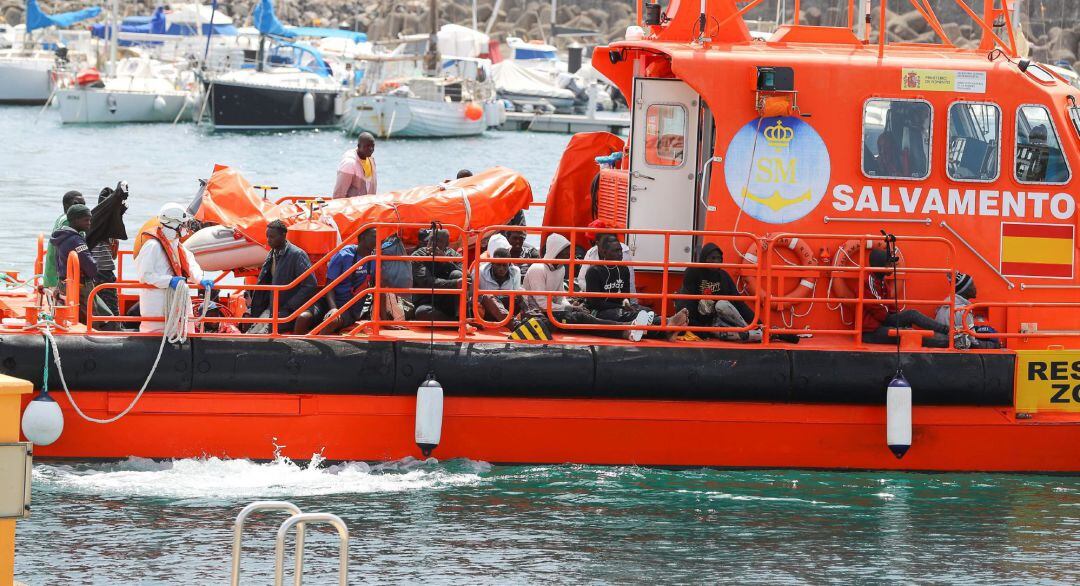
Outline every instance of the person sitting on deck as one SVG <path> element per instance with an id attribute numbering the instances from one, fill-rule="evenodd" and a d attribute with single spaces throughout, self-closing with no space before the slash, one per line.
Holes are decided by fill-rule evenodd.
<path id="1" fill-rule="evenodd" d="M 510 246 L 509 250 L 511 258 L 520 259 L 540 259 L 540 252 L 533 246 L 526 242 L 526 233 L 522 230 L 509 230 L 502 232 Z M 519 263 L 517 266 L 522 273 L 527 272 L 531 263 Z"/>
<path id="2" fill-rule="evenodd" d="M 98 267 L 87 245 L 84 235 L 90 228 L 92 220 L 91 210 L 85 204 L 72 204 L 67 211 L 67 224 L 52 233 L 50 243 L 56 251 L 55 270 L 60 279 L 57 286 L 58 297 L 62 297 L 66 289 L 68 255 L 73 251 L 77 253 L 79 261 L 79 321 L 84 324 L 88 323 L 87 308 L 90 294 L 96 284 L 95 279 L 98 274 Z M 93 312 L 94 316 L 114 316 L 100 296 L 95 296 Z M 119 324 L 115 322 L 103 322 L 97 325 L 97 329 L 114 331 L 119 329 Z M 75 300 L 66 300 L 69 304 Z"/>
<path id="3" fill-rule="evenodd" d="M 43 272 L 42 285 L 46 288 L 54 288 L 59 284 L 60 277 L 57 273 L 57 258 L 56 249 L 50 240 L 47 244 L 46 255 L 43 264 Z M 86 204 L 83 195 L 78 191 L 71 190 L 65 193 L 62 198 L 63 213 L 55 220 L 52 230 L 50 231 L 50 235 L 64 227 L 69 225 L 67 215 L 67 211 L 75 204 Z"/>
<path id="4" fill-rule="evenodd" d="M 586 297 L 585 306 L 598 318 L 625 324 L 642 325 L 661 325 L 663 320 L 652 311 L 643 307 L 634 299 L 626 298 L 619 295 L 630 293 L 630 271 L 627 265 L 596 265 L 586 276 L 586 293 L 609 293 L 612 297 Z M 622 262 L 622 245 L 613 235 L 607 234 L 598 239 L 600 261 Z M 667 323 L 672 326 L 682 326 L 688 324 L 688 309 L 682 308 Z M 628 336 L 630 340 L 637 341 L 641 339 L 644 330 L 631 330 Z M 668 339 L 673 339 L 679 333 L 674 331 L 667 334 Z"/>
<path id="5" fill-rule="evenodd" d="M 326 298 L 326 302 L 329 309 L 324 321 L 330 322 L 321 332 L 328 334 L 333 334 L 358 321 L 370 310 L 372 296 L 369 294 L 346 309 L 341 309 L 358 293 L 374 285 L 375 261 L 373 257 L 352 271 L 350 275 L 340 282 Z M 345 246 L 335 254 L 328 264 L 326 279 L 327 283 L 334 281 L 358 261 L 368 256 L 374 256 L 377 237 L 376 228 L 369 228 L 358 235 L 357 244 Z"/>
<path id="6" fill-rule="evenodd" d="M 311 267 L 311 262 L 306 252 L 287 240 L 288 227 L 280 220 L 274 220 L 267 225 L 266 231 L 267 243 L 270 249 L 258 276 L 257 284 L 281 286 L 290 284 Z M 318 288 L 314 274 L 308 274 L 302 281 L 293 287 L 279 292 L 278 297 L 277 318 L 284 318 L 292 314 L 309 300 Z M 317 304 L 306 309 L 293 321 L 279 324 L 278 332 L 304 334 L 310 330 L 320 313 Z M 272 318 L 273 291 L 253 291 L 250 311 L 250 315 L 261 318 Z M 270 323 L 259 323 L 249 329 L 248 333 L 264 334 L 272 331 Z"/>
<path id="7" fill-rule="evenodd" d="M 688 313 L 689 325 L 694 326 L 744 327 L 754 321 L 754 311 L 742 300 L 677 299 L 674 304 L 677 309 L 685 309 Z M 734 280 L 724 268 L 698 267 L 689 267 L 685 272 L 682 285 L 678 292 L 687 295 L 712 295 L 735 296 L 740 295 Z M 698 256 L 698 263 L 719 264 L 724 262 L 723 251 L 715 244 L 710 242 L 703 245 Z M 751 338 L 751 332 L 730 332 L 717 337 L 726 339 L 731 338 L 745 341 Z M 732 336 L 726 334 L 742 334 Z"/>
<path id="8" fill-rule="evenodd" d="M 599 252 L 599 246 L 600 239 L 606 236 L 611 236 L 617 239 L 616 235 L 601 231 L 610 227 L 606 221 L 599 219 L 590 223 L 587 227 L 598 230 L 595 234 L 591 232 L 586 232 L 586 237 L 595 243 L 585 253 L 581 260 L 588 261 L 596 261 L 600 259 Z M 585 276 L 591 268 L 597 265 L 582 265 L 578 267 L 575 282 L 575 288 L 579 291 L 585 291 Z M 636 293 L 636 277 L 633 267 L 628 267 L 630 274 L 630 292 Z M 622 244 L 622 256 L 625 261 L 633 261 L 632 252 L 627 245 Z"/>
<path id="9" fill-rule="evenodd" d="M 478 289 L 487 290 L 513 291 L 522 289 L 522 283 L 521 272 L 518 266 L 508 263 L 501 263 L 489 262 L 481 264 L 479 272 Z M 491 294 L 481 294 L 479 298 L 479 305 L 483 318 L 489 321 L 497 322 L 503 320 L 508 314 L 510 303 L 510 296 L 498 296 Z M 489 257 L 493 259 L 510 259 L 510 251 L 508 246 L 503 246 L 505 239 L 497 235 L 489 241 Z M 520 304 L 520 299 L 516 299 L 516 303 Z"/>
<path id="10" fill-rule="evenodd" d="M 598 318 L 584 308 L 582 302 L 557 295 L 525 295 L 522 301 L 521 317 L 538 317 L 549 321 L 554 328 L 588 334 L 593 331 L 564 327 L 568 325 L 623 325 L 619 322 Z M 567 265 L 548 263 L 532 263 L 523 278 L 523 289 L 527 291 L 548 292 L 565 291 Z M 549 260 L 565 260 L 570 258 L 571 245 L 565 237 L 557 233 L 552 233 L 547 236 L 544 259 Z M 629 336 L 628 330 L 615 334 Z M 549 306 L 554 321 L 550 320 L 548 313 Z"/>
<path id="11" fill-rule="evenodd" d="M 955 346 L 959 349 L 995 349 L 1000 348 L 1000 344 L 997 340 L 975 338 L 961 332 L 966 323 L 968 329 L 981 333 L 994 333 L 993 328 L 980 322 L 972 312 L 965 312 L 964 308 L 972 304 L 970 300 L 977 296 L 977 289 L 973 278 L 968 274 L 957 272 L 956 277 L 953 298 L 953 303 L 955 310 L 953 314 L 953 326 L 956 332 L 955 337 Z M 946 304 L 939 307 L 935 317 L 936 321 L 945 325 L 949 324 L 950 305 Z"/>
<path id="12" fill-rule="evenodd" d="M 430 257 L 460 257 L 457 252 L 449 247 L 450 239 L 449 230 L 437 229 L 427 235 L 427 245 L 414 251 L 412 256 L 419 259 L 412 264 L 414 288 L 441 289 L 449 289 L 460 290 L 463 278 L 462 268 L 460 262 L 436 260 L 431 262 Z M 414 319 L 420 321 L 450 321 L 458 318 L 460 297 L 456 292 L 440 294 L 418 294 L 414 296 L 415 311 Z M 420 260 L 425 257 L 429 259 L 425 263 Z"/>
<path id="13" fill-rule="evenodd" d="M 914 309 L 898 310 L 892 288 L 888 282 L 887 272 L 870 272 L 864 285 L 863 332 L 863 340 L 868 343 L 881 344 L 896 343 L 896 338 L 890 335 L 890 330 L 914 327 L 935 332 L 934 339 L 926 340 L 925 346 L 940 347 L 947 345 L 947 337 L 950 327 L 946 324 L 942 324 Z M 872 249 L 869 256 L 869 266 L 876 268 L 885 268 L 889 266 L 890 260 L 885 250 Z"/>

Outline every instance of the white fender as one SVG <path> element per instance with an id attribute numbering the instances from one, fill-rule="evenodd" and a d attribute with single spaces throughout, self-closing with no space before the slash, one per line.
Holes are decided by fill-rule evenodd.
<path id="1" fill-rule="evenodd" d="M 890 382 L 888 387 L 886 405 L 887 429 L 887 444 L 889 448 L 898 459 L 902 458 L 911 446 L 912 434 L 912 388 L 902 374 L 898 373 Z"/>
<path id="2" fill-rule="evenodd" d="M 35 445 L 47 446 L 56 441 L 62 433 L 64 420 L 60 405 L 46 392 L 42 392 L 28 404 L 23 414 L 21 425 L 23 435 Z"/>
<path id="3" fill-rule="evenodd" d="M 303 96 L 303 114 L 305 123 L 310 124 L 315 123 L 315 96 L 310 92 L 306 92 Z"/>
<path id="4" fill-rule="evenodd" d="M 159 112 L 164 111 L 167 105 L 166 100 L 162 96 L 158 95 L 155 98 L 153 102 L 153 107 L 154 111 Z"/>
<path id="5" fill-rule="evenodd" d="M 418 387 L 415 420 L 415 441 L 425 457 L 430 456 L 431 452 L 437 447 L 441 439 L 441 431 L 443 415 L 443 389 L 440 383 L 430 376 Z"/>
<path id="6" fill-rule="evenodd" d="M 346 100 L 343 94 L 338 94 L 334 100 L 334 115 L 338 117 L 342 116 L 345 112 L 345 104 Z"/>

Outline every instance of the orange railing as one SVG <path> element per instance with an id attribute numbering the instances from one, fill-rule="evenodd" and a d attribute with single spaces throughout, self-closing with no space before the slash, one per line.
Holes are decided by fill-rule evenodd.
<path id="1" fill-rule="evenodd" d="M 864 286 L 869 273 L 883 273 L 892 276 L 893 268 L 875 268 L 868 265 L 868 245 L 859 246 L 857 266 L 838 266 L 834 264 L 780 265 L 766 262 L 766 300 L 770 307 L 776 303 L 783 304 L 797 302 L 847 303 L 856 305 L 854 329 L 786 328 L 772 328 L 772 312 L 766 312 L 765 330 L 773 334 L 853 335 L 859 345 L 863 331 L 863 308 L 866 302 Z M 772 289 L 773 276 L 804 271 L 818 274 L 817 283 L 837 278 L 837 273 L 853 275 L 859 284 L 855 291 L 856 297 L 849 299 L 838 298 L 818 295 L 816 285 L 810 297 L 789 297 L 783 294 L 777 295 Z M 896 236 L 896 245 L 902 247 L 906 243 L 918 242 L 939 244 L 945 248 L 947 265 L 935 267 L 896 267 L 896 281 L 910 275 L 927 274 L 939 274 L 952 278 L 956 271 L 954 264 L 956 257 L 955 246 L 947 238 L 924 236 Z M 775 250 L 781 241 L 790 238 L 838 241 L 842 243 L 853 239 L 868 244 L 885 241 L 882 235 L 856 235 L 779 233 L 771 236 L 767 241 L 766 255 Z M 907 299 L 906 292 L 896 300 L 902 305 L 927 306 L 935 307 L 945 305 L 950 305 L 950 316 L 955 310 L 955 298 L 950 294 L 947 299 Z M 954 343 L 950 334 L 948 341 L 950 349 Z M 894 300 L 883 300 L 888 304 Z M 899 287 L 899 283 L 894 283 L 894 287 Z"/>
<path id="2" fill-rule="evenodd" d="M 665 252 L 661 261 L 585 261 L 572 256 L 566 259 L 482 258 L 482 237 L 500 230 L 521 230 L 543 238 L 556 231 L 569 237 L 572 249 L 577 242 L 586 242 L 583 233 L 593 229 L 514 226 L 492 226 L 480 231 L 467 231 L 454 225 L 441 226 L 457 236 L 463 256 L 435 256 L 435 262 L 461 262 L 463 275 L 471 276 L 472 283 L 463 277 L 460 287 L 434 290 L 435 295 L 457 296 L 457 318 L 436 322 L 384 319 L 382 310 L 386 294 L 432 295 L 431 287 L 391 287 L 382 285 L 383 261 L 431 262 L 431 257 L 387 255 L 379 245 L 372 254 L 358 259 L 338 277 L 327 282 L 294 311 L 278 316 L 283 293 L 297 286 L 327 264 L 338 251 L 355 242 L 359 232 L 375 227 L 378 243 L 401 230 L 431 227 L 421 223 L 369 223 L 359 228 L 290 283 L 282 285 L 216 284 L 215 289 L 232 294 L 261 291 L 271 293 L 271 317 L 207 316 L 203 324 L 270 324 L 268 336 L 279 335 L 283 324 L 295 321 L 364 264 L 374 261 L 374 284 L 352 296 L 339 310 L 347 310 L 371 295 L 371 317 L 339 335 L 352 336 L 362 332 L 378 337 L 384 327 L 430 325 L 440 328 L 454 328 L 462 341 L 475 327 L 498 328 L 506 326 L 525 296 L 546 298 L 547 316 L 559 329 L 589 331 L 626 331 L 630 325 L 561 323 L 552 308 L 552 299 L 560 296 L 583 299 L 613 297 L 652 302 L 664 325 L 632 326 L 647 331 L 686 331 L 712 333 L 745 332 L 761 327 L 767 336 L 773 334 L 836 334 L 854 337 L 855 345 L 861 345 L 863 294 L 861 285 L 853 298 L 831 297 L 812 292 L 810 297 L 791 297 L 773 290 L 784 275 L 819 274 L 818 283 L 836 274 L 848 274 L 862 283 L 871 272 L 892 272 L 868 267 L 867 246 L 860 249 L 856 266 L 808 265 L 785 266 L 768 260 L 782 239 L 795 237 L 816 239 L 880 241 L 881 236 L 821 234 L 777 234 L 764 239 L 748 232 L 605 229 L 601 231 L 625 237 L 633 235 L 663 238 Z M 482 289 L 478 282 L 483 263 L 524 265 L 545 264 L 566 266 L 572 276 L 583 266 L 624 266 L 660 272 L 660 292 L 641 292 L 611 293 L 578 291 L 576 279 L 570 278 L 568 290 L 549 291 L 497 290 Z M 671 305 L 678 300 L 744 301 L 753 308 L 754 318 L 746 327 L 698 326 L 667 326 Z M 694 262 L 671 262 L 671 241 L 678 236 L 713 241 L 730 238 L 756 243 L 763 252 L 754 263 L 727 262 L 716 265 Z M 843 303 L 855 307 L 854 329 L 773 327 L 773 305 L 815 302 Z M 695 295 L 672 292 L 672 272 L 694 267 L 706 267 L 742 271 L 742 278 L 754 283 L 757 293 L 733 295 Z M 480 297 L 486 295 L 509 298 L 508 316 L 497 322 L 482 317 Z M 955 259 L 955 251 L 948 239 L 932 237 L 897 236 L 900 245 L 910 242 L 941 244 L 946 259 Z M 932 267 L 906 267 L 897 269 L 897 279 L 919 274 L 953 274 L 952 265 Z M 104 322 L 161 322 L 162 317 L 89 316 L 90 326 Z M 150 286 L 126 281 L 97 285 L 89 295 L 90 304 L 105 289 L 142 289 Z M 951 294 L 947 299 L 907 299 L 906 294 L 898 300 L 902 305 L 953 306 Z M 309 335 L 319 335 L 328 323 L 315 324 Z M 74 299 L 78 300 L 76 279 Z M 467 317 L 470 306 L 474 317 Z"/>

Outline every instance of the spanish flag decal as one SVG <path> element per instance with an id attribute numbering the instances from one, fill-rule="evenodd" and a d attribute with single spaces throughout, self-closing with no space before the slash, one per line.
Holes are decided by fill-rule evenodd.
<path id="1" fill-rule="evenodd" d="M 1075 227 L 1071 225 L 1057 224 L 1028 224 L 1003 222 L 1001 226 L 1001 273 L 1008 276 L 1024 277 L 1073 278 L 1075 248 Z"/>

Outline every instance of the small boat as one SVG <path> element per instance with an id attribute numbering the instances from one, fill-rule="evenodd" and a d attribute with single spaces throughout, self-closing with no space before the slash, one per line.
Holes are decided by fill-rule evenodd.
<path id="1" fill-rule="evenodd" d="M 80 72 L 74 86 L 59 90 L 56 95 L 62 122 L 66 124 L 135 123 L 190 121 L 194 116 L 196 101 L 191 89 L 195 84 L 194 75 L 189 71 L 182 71 L 173 65 L 143 57 L 123 59 L 116 64 L 116 75 L 102 78 L 95 69 Z"/>
<path id="2" fill-rule="evenodd" d="M 73 68 L 86 63 L 86 56 L 80 52 L 72 51 L 64 45 L 64 36 L 57 30 L 98 15 L 102 9 L 96 7 L 52 15 L 45 14 L 39 7 L 36 0 L 26 0 L 26 23 L 21 45 L 14 43 L 11 48 L 0 50 L 0 104 L 13 104 L 36 105 L 45 104 L 56 89 L 64 84 Z M 44 33 L 32 35 L 39 30 Z M 17 27 L 14 33 L 17 38 Z"/>
<path id="3" fill-rule="evenodd" d="M 568 114 L 573 112 L 577 97 L 575 93 L 569 89 L 557 85 L 556 78 L 557 74 L 550 70 L 533 68 L 521 65 L 518 60 L 506 60 L 493 65 L 493 77 L 499 97 L 512 103 L 515 110 L 527 112 L 540 111 L 556 112 Z M 565 72 L 560 75 L 570 77 Z"/>
<path id="4" fill-rule="evenodd" d="M 260 35 L 256 68 L 231 71 L 211 77 L 206 86 L 211 120 L 215 130 L 271 130 L 329 128 L 337 126 L 344 104 L 339 98 L 344 88 L 336 73 L 316 48 L 299 42 L 285 42 L 303 34 L 305 30 L 285 26 L 275 17 L 270 0 L 262 0 L 255 8 L 253 18 Z"/>

